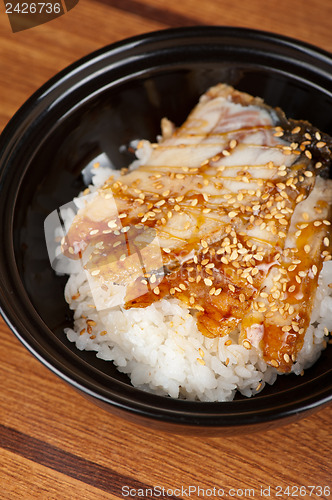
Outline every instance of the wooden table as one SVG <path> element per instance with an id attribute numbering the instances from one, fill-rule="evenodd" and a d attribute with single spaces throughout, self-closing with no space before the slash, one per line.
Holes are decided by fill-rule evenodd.
<path id="1" fill-rule="evenodd" d="M 331 446 L 331 407 L 327 407 L 303 420 L 259 435 L 214 438 L 184 437 L 151 431 L 108 414 L 83 398 L 34 359 L 1 321 L 0 326 L 0 456 L 0 499 L 87 499 L 150 498 L 142 489 L 156 487 L 154 498 L 168 498 L 166 493 L 182 499 L 204 497 L 220 489 L 219 498 L 276 498 L 279 485 L 282 498 L 318 498 L 329 498 L 326 491 L 320 495 L 318 488 L 311 496 L 308 489 L 306 495 L 295 487 L 316 485 L 332 487 L 331 470 L 329 462 Z M 332 51 L 332 3 L 325 0 L 312 0 L 308 3 L 301 0 L 218 0 L 108 0 L 81 0 L 78 5 L 63 16 L 35 28 L 13 33 L 4 10 L 0 10 L 0 130 L 4 127 L 9 119 L 30 94 L 55 73 L 82 56 L 109 43 L 137 34 L 169 27 L 205 24 L 229 25 L 263 29 L 295 37 Z M 194 493 L 188 486 L 200 487 L 202 491 Z"/>

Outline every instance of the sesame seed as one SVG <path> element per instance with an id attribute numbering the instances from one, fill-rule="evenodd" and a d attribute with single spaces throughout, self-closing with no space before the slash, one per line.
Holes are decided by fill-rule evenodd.
<path id="1" fill-rule="evenodd" d="M 208 247 L 208 243 L 204 240 L 202 239 L 200 243 L 202 244 L 200 245 L 204 248 L 207 248 Z"/>
<path id="2" fill-rule="evenodd" d="M 284 361 L 287 363 L 291 362 L 290 361 L 290 358 L 288 354 L 286 352 L 283 356 Z"/>
<path id="3" fill-rule="evenodd" d="M 204 281 L 205 285 L 210 286 L 212 285 L 212 280 L 208 278 L 204 278 Z"/>
<path id="4" fill-rule="evenodd" d="M 202 212 L 205 214 L 207 214 L 211 212 L 211 209 L 209 208 L 204 208 Z"/>
<path id="5" fill-rule="evenodd" d="M 279 366 L 279 362 L 277 360 L 273 359 L 272 359 L 270 363 L 272 366 L 277 368 Z"/>
<path id="6" fill-rule="evenodd" d="M 243 346 L 247 349 L 250 350 L 251 348 L 251 344 L 248 340 L 244 340 L 243 342 Z"/>
<path id="7" fill-rule="evenodd" d="M 110 220 L 107 224 L 109 228 L 116 228 L 117 226 L 116 220 L 114 219 L 115 220 Z"/>
<path id="8" fill-rule="evenodd" d="M 310 159 L 312 159 L 312 155 L 310 151 L 309 150 L 305 150 L 305 156 Z"/>
<path id="9" fill-rule="evenodd" d="M 153 289 L 153 293 L 157 295 L 161 294 L 160 293 L 160 290 L 158 286 L 157 286 Z"/>
<path id="10" fill-rule="evenodd" d="M 229 258 L 230 258 L 231 261 L 236 260 L 238 257 L 238 253 L 236 249 L 234 249 L 231 254 Z"/>
<path id="11" fill-rule="evenodd" d="M 93 320 L 91 319 L 87 319 L 86 321 L 87 325 L 92 326 L 96 326 L 97 323 Z"/>
<path id="12" fill-rule="evenodd" d="M 309 246 L 308 244 L 304 246 L 304 249 L 305 253 L 308 253 L 306 254 L 310 253 L 311 248 L 310 245 Z"/>
<path id="13" fill-rule="evenodd" d="M 100 269 L 95 269 L 97 270 L 93 270 L 91 273 L 92 276 L 96 276 L 99 275 L 100 271 Z"/>

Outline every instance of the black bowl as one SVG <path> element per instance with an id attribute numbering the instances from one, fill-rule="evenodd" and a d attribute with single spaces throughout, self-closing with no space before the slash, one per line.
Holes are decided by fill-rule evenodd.
<path id="1" fill-rule="evenodd" d="M 51 212 L 73 198 L 84 186 L 81 172 L 86 165 L 104 151 L 119 168 L 126 165 L 133 159 L 122 146 L 139 137 L 154 140 L 160 129 L 160 118 L 166 116 L 177 124 L 181 123 L 200 95 L 210 86 L 219 82 L 227 82 L 239 89 L 264 98 L 269 105 L 281 107 L 289 117 L 306 119 L 322 130 L 332 135 L 332 56 L 313 47 L 288 38 L 246 29 L 215 27 L 196 27 L 152 33 L 109 46 L 79 61 L 53 78 L 29 99 L 11 120 L 1 136 L 0 147 L 0 209 L 1 229 L 0 294 L 1 312 L 16 336 L 43 364 L 105 409 L 150 426 L 178 432 L 224 434 L 267 428 L 307 414 L 329 402 L 332 398 L 331 345 L 324 351 L 319 361 L 300 378 L 292 375 L 280 377 L 276 383 L 251 399 L 240 397 L 228 403 L 207 403 L 183 401 L 152 395 L 133 388 L 126 377 L 118 372 L 111 363 L 98 360 L 93 352 L 79 352 L 65 337 L 63 330 L 72 320 L 63 296 L 64 279 L 53 273 L 47 254 L 43 226 L 44 219 Z"/>

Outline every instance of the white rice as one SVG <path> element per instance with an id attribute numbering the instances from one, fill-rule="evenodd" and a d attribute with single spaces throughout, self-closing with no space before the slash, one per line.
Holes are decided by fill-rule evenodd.
<path id="1" fill-rule="evenodd" d="M 61 270 L 70 275 L 65 290 L 65 297 L 74 313 L 74 326 L 65 331 L 69 341 L 74 342 L 78 349 L 96 351 L 96 357 L 113 362 L 121 372 L 126 373 L 135 387 L 161 395 L 204 401 L 228 401 L 233 399 L 237 390 L 242 394 L 249 397 L 261 391 L 266 383 L 273 384 L 277 376 L 277 370 L 263 362 L 255 348 L 248 349 L 238 343 L 238 332 L 212 339 L 203 336 L 198 329 L 194 318 L 186 307 L 178 299 L 161 300 L 145 308 L 134 308 L 127 310 L 120 306 L 112 309 L 97 310 L 94 306 L 93 296 L 84 271 L 79 264 L 71 261 L 70 266 Z M 303 347 L 291 371 L 298 375 L 317 360 L 322 350 L 326 347 L 327 331 L 332 329 L 332 301 L 331 290 L 327 285 L 332 282 L 332 262 L 326 262 L 319 278 L 319 285 L 310 325 L 306 333 Z M 95 186 L 101 185 L 111 172 L 107 169 L 99 168 L 93 180 Z M 87 332 L 87 319 L 94 321 Z M 69 224 L 73 214 L 68 210 L 67 215 Z M 78 198 L 76 205 L 81 204 Z"/>

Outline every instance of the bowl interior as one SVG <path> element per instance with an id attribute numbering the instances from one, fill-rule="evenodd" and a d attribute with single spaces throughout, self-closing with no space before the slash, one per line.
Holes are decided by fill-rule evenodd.
<path id="1" fill-rule="evenodd" d="M 289 117 L 308 120 L 322 130 L 332 135 L 332 94 L 324 75 L 327 65 L 326 57 L 276 38 L 254 34 L 245 30 L 195 30 L 185 31 L 186 37 L 177 31 L 106 49 L 63 73 L 30 100 L 5 132 L 2 142 L 7 175 L 3 181 L 3 189 L 7 188 L 6 201 L 0 209 L 6 215 L 3 237 L 11 237 L 13 245 L 8 245 L 2 260 L 9 275 L 7 281 L 15 292 L 15 305 L 5 304 L 7 316 L 21 340 L 50 367 L 90 393 L 123 401 L 127 398 L 168 410 L 219 415 L 231 412 L 258 412 L 265 408 L 281 408 L 319 385 L 326 388 L 331 362 L 331 345 L 322 355 L 320 360 L 301 377 L 284 376 L 250 401 L 238 396 L 233 403 L 199 403 L 176 401 L 143 393 L 132 388 L 126 376 L 119 373 L 111 363 L 96 359 L 94 352 L 81 352 L 64 337 L 63 329 L 71 324 L 71 314 L 62 294 L 66 278 L 57 276 L 51 268 L 46 248 L 43 223 L 47 215 L 69 201 L 85 187 L 83 169 L 102 154 L 106 155 L 108 162 L 116 168 L 127 166 L 134 158 L 128 148 L 132 140 L 143 138 L 154 141 L 160 130 L 160 119 L 165 116 L 179 126 L 207 87 L 224 81 L 241 90 L 263 97 L 268 104 L 282 108 Z M 300 49 L 303 60 L 298 62 Z"/>

